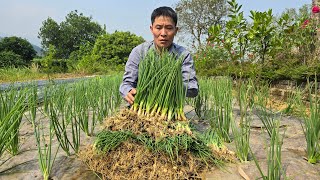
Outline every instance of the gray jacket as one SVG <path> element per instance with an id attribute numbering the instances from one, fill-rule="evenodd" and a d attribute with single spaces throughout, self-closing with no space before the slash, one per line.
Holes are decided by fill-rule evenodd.
<path id="1" fill-rule="evenodd" d="M 139 45 L 132 50 L 130 54 L 127 62 L 125 67 L 125 71 L 122 82 L 119 89 L 122 97 L 125 97 L 132 88 L 136 88 L 138 79 L 138 67 L 140 60 L 144 58 L 145 55 L 150 48 L 155 48 L 153 41 L 149 42 L 145 42 Z M 198 84 L 193 60 L 189 51 L 188 51 L 183 47 L 174 43 L 168 51 L 177 55 L 178 57 L 183 56 L 182 73 L 184 85 L 187 86 L 187 92 L 186 97 L 193 97 L 197 96 L 198 92 Z"/>

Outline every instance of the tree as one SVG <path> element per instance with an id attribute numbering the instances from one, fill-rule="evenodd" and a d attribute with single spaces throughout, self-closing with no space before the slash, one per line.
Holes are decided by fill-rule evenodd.
<path id="1" fill-rule="evenodd" d="M 285 10 L 280 16 L 281 17 L 277 17 L 277 19 L 283 18 L 287 14 L 289 18 L 290 22 L 289 20 L 290 23 L 294 23 L 298 21 L 303 21 L 309 18 L 312 14 L 310 8 L 311 10 L 311 5 L 309 4 L 304 4 L 303 6 L 298 9 L 294 8 L 290 8 Z"/>
<path id="2" fill-rule="evenodd" d="M 14 53 L 20 56 L 22 60 L 22 62 L 26 65 L 30 64 L 31 60 L 36 56 L 36 52 L 31 44 L 31 43 L 26 40 L 19 37 L 13 36 L 11 37 L 6 37 L 0 40 L 0 52 L 6 51 L 7 52 L 13 52 L 11 53 L 10 53 L 10 57 L 14 57 L 12 55 L 12 53 Z M 21 61 L 20 63 L 19 61 L 17 65 L 21 65 Z"/>
<path id="3" fill-rule="evenodd" d="M 106 63 L 112 63 L 117 65 L 121 64 L 125 64 L 132 49 L 136 46 L 145 41 L 142 37 L 136 35 L 129 32 L 123 32 L 117 31 L 111 34 L 106 34 L 98 38 L 96 42 L 92 51 L 92 54 L 99 58 L 99 61 Z"/>
<path id="4" fill-rule="evenodd" d="M 66 16 L 65 21 L 63 21 L 59 24 L 49 17 L 48 19 L 43 22 L 38 36 L 41 40 L 42 45 L 47 51 L 50 45 L 55 46 L 57 58 L 65 59 L 69 58 L 69 56 L 73 51 L 78 50 L 80 46 L 88 42 L 94 43 L 97 37 L 105 33 L 105 27 L 103 27 L 96 22 L 92 22 L 92 17 L 87 17 L 80 13 L 76 11 L 72 11 Z"/>
<path id="5" fill-rule="evenodd" d="M 129 32 L 123 32 L 117 31 L 111 34 L 107 34 L 100 36 L 92 47 L 90 43 L 80 47 L 80 49 L 72 54 L 71 58 L 73 62 L 78 61 L 76 68 L 77 70 L 91 72 L 101 71 L 105 71 L 106 69 L 110 69 L 119 68 L 123 69 L 123 65 L 125 64 L 132 49 L 136 46 L 144 42 L 143 38 Z"/>
<path id="6" fill-rule="evenodd" d="M 181 29 L 180 29 L 183 34 L 190 34 L 195 41 L 192 42 L 193 46 L 196 46 L 196 42 L 200 48 L 208 36 L 208 30 L 212 25 L 223 24 L 224 20 L 223 19 L 227 14 L 227 5 L 226 0 L 182 0 L 176 4 L 175 8 L 179 18 L 178 22 Z"/>

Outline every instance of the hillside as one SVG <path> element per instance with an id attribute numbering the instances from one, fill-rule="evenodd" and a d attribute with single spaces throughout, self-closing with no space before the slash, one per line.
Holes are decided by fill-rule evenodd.
<path id="1" fill-rule="evenodd" d="M 43 56 L 43 52 L 42 48 L 36 45 L 32 44 L 30 45 L 32 45 L 34 49 L 37 53 L 38 56 Z"/>

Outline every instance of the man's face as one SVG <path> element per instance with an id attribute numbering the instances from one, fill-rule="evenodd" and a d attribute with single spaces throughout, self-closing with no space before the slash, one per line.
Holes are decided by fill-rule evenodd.
<path id="1" fill-rule="evenodd" d="M 174 22 L 172 18 L 170 17 L 164 16 L 160 16 L 155 18 L 154 22 L 150 27 L 150 29 L 153 35 L 155 44 L 157 49 L 159 50 L 170 47 L 172 45 L 174 38 L 178 30 L 178 27 L 176 27 Z"/>

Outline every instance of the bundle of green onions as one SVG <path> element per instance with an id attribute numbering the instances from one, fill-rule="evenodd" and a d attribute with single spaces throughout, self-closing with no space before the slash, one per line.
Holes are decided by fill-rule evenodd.
<path id="1" fill-rule="evenodd" d="M 148 117 L 158 115 L 162 118 L 170 120 L 173 119 L 182 120 L 186 120 L 183 110 L 184 103 L 186 94 L 186 90 L 183 84 L 182 73 L 181 69 L 183 60 L 175 55 L 165 51 L 160 53 L 155 52 L 154 50 L 150 50 L 147 54 L 145 58 L 140 62 L 139 67 L 138 81 L 137 88 L 137 92 L 134 103 L 131 109 L 139 114 L 137 115 L 143 115 Z"/>

